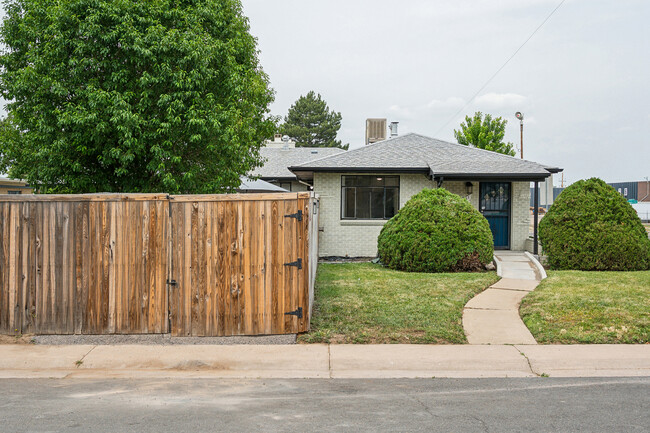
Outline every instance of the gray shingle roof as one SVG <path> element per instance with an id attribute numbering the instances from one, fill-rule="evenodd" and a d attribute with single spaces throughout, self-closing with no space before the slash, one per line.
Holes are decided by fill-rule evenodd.
<path id="1" fill-rule="evenodd" d="M 493 152 L 439 140 L 413 133 L 372 144 L 340 154 L 309 162 L 295 165 L 289 168 L 294 172 L 300 174 L 318 171 L 364 171 L 381 170 L 385 171 L 424 172 L 436 177 L 505 177 L 538 179 L 548 177 L 552 169 L 537 163 Z"/>
<path id="2" fill-rule="evenodd" d="M 262 180 L 252 180 L 245 176 L 241 176 L 241 183 L 237 190 L 241 192 L 288 192 L 287 190 L 278 186 Z"/>
<path id="3" fill-rule="evenodd" d="M 344 150 L 337 148 L 307 147 L 287 148 L 289 149 L 279 148 L 266 148 L 264 147 L 260 149 L 260 154 L 266 161 L 263 166 L 258 168 L 251 173 L 252 176 L 259 176 L 263 179 L 296 179 L 295 174 L 289 171 L 288 167 L 305 163 L 345 152 Z"/>

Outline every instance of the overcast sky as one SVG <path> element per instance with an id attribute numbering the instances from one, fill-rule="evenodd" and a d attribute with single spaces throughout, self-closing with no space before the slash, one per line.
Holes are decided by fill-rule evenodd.
<path id="1" fill-rule="evenodd" d="M 528 159 L 565 168 L 565 180 L 571 181 L 594 176 L 610 181 L 642 180 L 650 171 L 650 0 L 567 0 L 510 62 L 461 114 L 453 116 L 482 85 L 496 72 L 558 4 L 560 0 L 487 0 L 483 1 L 435 0 L 390 1 L 386 0 L 243 0 L 245 14 L 250 18 L 251 31 L 258 39 L 261 61 L 277 94 L 272 113 L 284 116 L 293 102 L 310 90 L 318 91 L 333 109 L 342 113 L 343 123 L 338 137 L 353 148 L 363 145 L 366 117 L 381 117 L 400 122 L 400 134 L 414 132 L 454 142 L 453 131 L 465 117 L 478 110 L 508 119 L 506 140 L 519 144 L 519 125 L 513 114 L 518 110 L 525 114 L 524 157 Z"/>

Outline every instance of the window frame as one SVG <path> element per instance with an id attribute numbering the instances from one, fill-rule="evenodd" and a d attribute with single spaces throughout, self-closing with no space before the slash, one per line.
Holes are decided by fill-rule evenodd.
<path id="1" fill-rule="evenodd" d="M 340 176 L 340 220 L 345 221 L 389 221 L 392 217 L 386 217 L 386 189 L 397 189 L 397 194 L 395 206 L 395 215 L 400 208 L 401 176 L 392 174 L 388 175 L 378 174 L 346 174 Z M 344 192 L 346 188 L 355 188 L 355 216 L 356 214 L 356 196 L 358 188 L 371 190 L 374 188 L 379 188 L 383 189 L 383 196 L 384 218 L 376 218 L 368 217 L 370 218 L 348 217 L 344 216 L 344 204 L 345 196 Z M 344 185 L 344 176 L 371 177 L 382 177 L 386 178 L 388 177 L 397 178 L 397 186 L 362 186 L 360 187 L 356 186 L 352 187 Z"/>
<path id="2" fill-rule="evenodd" d="M 19 195 L 23 193 L 22 192 L 21 190 L 7 190 L 7 194 L 15 195 Z"/>

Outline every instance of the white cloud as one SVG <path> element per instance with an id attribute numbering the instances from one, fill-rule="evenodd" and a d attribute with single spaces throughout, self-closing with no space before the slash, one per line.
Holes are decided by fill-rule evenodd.
<path id="1" fill-rule="evenodd" d="M 458 97 L 448 97 L 447 99 L 441 100 L 434 99 L 427 104 L 427 108 L 444 110 L 452 108 L 459 108 L 463 106 L 465 102 L 462 98 Z"/>
<path id="2" fill-rule="evenodd" d="M 413 113 L 411 109 L 407 107 L 403 107 L 398 105 L 393 105 L 388 108 L 388 109 L 393 115 L 398 116 L 403 119 L 409 119 L 413 118 Z"/>
<path id="3" fill-rule="evenodd" d="M 521 108 L 521 106 L 527 102 L 527 97 L 513 93 L 497 93 L 491 92 L 478 97 L 475 102 L 478 106 L 490 109 L 515 108 Z"/>

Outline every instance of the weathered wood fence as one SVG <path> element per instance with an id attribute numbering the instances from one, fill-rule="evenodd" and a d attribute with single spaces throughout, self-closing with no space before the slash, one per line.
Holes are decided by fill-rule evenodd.
<path id="1" fill-rule="evenodd" d="M 317 215 L 318 202 L 312 193 L 175 196 L 149 194 L 129 194 L 0 196 L 0 334 L 121 334 L 170 333 L 175 336 L 215 336 L 295 333 L 308 330 L 316 267 L 318 230 Z"/>

